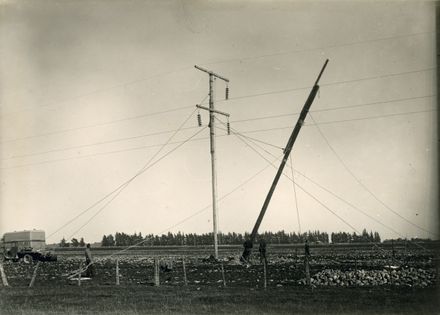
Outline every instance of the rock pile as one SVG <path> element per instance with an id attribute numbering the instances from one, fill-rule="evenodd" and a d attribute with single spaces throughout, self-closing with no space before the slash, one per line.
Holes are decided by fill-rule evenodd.
<path id="1" fill-rule="evenodd" d="M 434 269 L 430 269 L 412 268 L 413 267 L 394 270 L 387 269 L 379 270 L 369 270 L 345 271 L 330 269 L 326 269 L 319 272 L 311 277 L 311 284 L 314 286 L 373 286 L 390 285 L 397 286 L 420 287 L 425 287 L 433 285 L 435 282 L 436 274 Z M 306 284 L 306 279 L 299 280 L 299 284 Z"/>

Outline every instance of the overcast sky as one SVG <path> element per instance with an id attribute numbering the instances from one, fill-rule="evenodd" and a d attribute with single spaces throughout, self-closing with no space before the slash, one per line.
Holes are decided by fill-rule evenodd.
<path id="1" fill-rule="evenodd" d="M 0 233 L 33 228 L 45 230 L 50 244 L 64 238 L 83 237 L 90 242 L 101 240 L 102 235 L 118 231 L 127 233 L 212 232 L 211 173 L 208 129 L 198 128 L 195 104 L 207 102 L 208 75 L 195 69 L 194 65 L 205 67 L 230 79 L 230 100 L 224 101 L 225 82 L 216 80 L 216 108 L 230 114 L 231 128 L 260 142 L 234 135 L 226 136 L 223 123 L 217 122 L 218 196 L 228 195 L 219 202 L 219 230 L 226 232 L 251 231 L 280 162 L 273 167 L 249 146 L 271 161 L 280 156 L 315 79 L 326 58 L 331 59 L 321 79 L 321 88 L 292 152 L 293 163 L 298 209 L 292 183 L 286 176 L 281 179 L 259 231 L 308 231 L 378 231 L 383 237 L 438 237 L 438 197 L 435 20 L 434 2 L 408 1 L 357 1 L 353 2 L 279 1 L 8 1 L 2 0 L 0 21 L 0 144 L 1 148 Z M 138 176 L 108 204 L 114 193 L 94 207 L 89 208 L 131 178 L 155 155 L 165 142 L 172 142 L 158 153 L 156 159 L 200 131 L 197 135 Z M 201 111 L 203 126 L 208 124 L 207 112 Z M 172 137 L 174 132 L 189 117 L 183 129 Z M 284 173 L 292 178 L 290 162 Z M 224 124 L 227 118 L 218 115 Z"/>

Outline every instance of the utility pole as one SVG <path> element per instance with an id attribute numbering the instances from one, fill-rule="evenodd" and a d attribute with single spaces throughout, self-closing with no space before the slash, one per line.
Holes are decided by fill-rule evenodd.
<path id="1" fill-rule="evenodd" d="M 200 105 L 196 105 L 197 108 L 207 110 L 209 111 L 210 145 L 211 159 L 212 181 L 212 194 L 213 216 L 214 251 L 215 258 L 218 259 L 218 222 L 217 189 L 216 163 L 215 146 L 215 113 L 221 114 L 229 117 L 229 114 L 219 111 L 215 110 L 214 101 L 215 101 L 214 97 L 215 83 L 216 78 L 220 79 L 225 81 L 227 85 L 230 81 L 226 78 L 215 73 L 211 71 L 195 65 L 195 68 L 199 70 L 209 74 L 209 108 L 204 107 Z M 228 85 L 226 88 L 226 99 L 228 99 Z M 199 125 L 200 123 L 200 119 L 199 117 Z"/>
<path id="2" fill-rule="evenodd" d="M 284 155 L 280 165 L 265 200 L 259 215 L 248 240 L 245 241 L 244 245 L 244 249 L 243 253 L 241 257 L 241 261 L 248 262 L 250 257 L 251 251 L 261 223 L 270 202 L 272 196 L 283 171 L 285 165 L 289 157 L 291 151 L 302 126 L 303 125 L 309 110 L 319 90 L 319 86 L 318 84 L 322 74 L 326 67 L 329 60 L 327 59 L 324 64 L 305 103 L 290 137 L 286 146 L 284 150 Z"/>

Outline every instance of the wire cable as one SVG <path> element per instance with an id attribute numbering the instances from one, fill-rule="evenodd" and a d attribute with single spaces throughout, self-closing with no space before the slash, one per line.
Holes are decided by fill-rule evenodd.
<path id="1" fill-rule="evenodd" d="M 179 221 L 165 229 L 156 234 L 159 235 L 169 231 L 193 218 L 211 208 L 212 204 L 210 204 L 199 210 Z M 251 176 L 227 193 L 221 196 L 218 200 L 219 202 L 235 192 L 242 187 L 251 181 L 260 174 L 270 167 L 270 165 L 266 165 L 266 166 L 256 173 Z M 151 237 L 145 237 L 145 239 L 116 252 L 108 256 L 109 258 L 118 255 L 127 251 L 130 249 L 140 245 L 151 240 Z M 81 269 L 76 270 L 67 277 L 72 277 L 83 271 L 87 270 L 87 267 L 95 263 L 96 262 L 92 262 L 86 266 Z M 282 155 L 274 159 L 274 161 L 279 159 Z"/>
<path id="2" fill-rule="evenodd" d="M 176 131 L 177 129 L 168 130 L 150 133 L 134 136 L 120 138 L 92 143 L 72 146 L 56 149 L 38 152 L 27 154 L 17 155 L 6 158 L 0 159 L 2 161 L 14 159 L 21 158 L 36 156 L 51 153 L 61 152 L 76 149 L 91 147 L 120 142 L 131 140 L 148 137 L 153 136 L 161 135 L 171 133 Z M 180 130 L 189 130 L 199 128 L 194 126 L 195 127 L 189 127 L 183 128 Z"/>
<path id="3" fill-rule="evenodd" d="M 292 164 L 290 167 L 293 174 L 293 171 L 297 172 L 297 173 L 320 188 L 333 196 L 349 206 L 355 210 L 366 216 L 372 220 L 379 224 L 401 237 L 403 237 L 403 235 L 395 230 L 391 227 L 385 224 L 379 220 L 370 215 L 353 204 L 349 202 L 332 191 L 308 177 L 304 174 L 293 168 Z M 274 157 L 274 154 L 267 150 L 251 140 L 255 146 L 256 146 L 265 152 L 273 157 Z M 241 133 L 236 130 L 233 130 L 234 134 L 239 135 L 237 136 L 242 136 Z M 294 185 L 297 184 L 294 180 L 294 178 L 292 174 L 292 181 Z M 287 167 L 289 167 L 288 164 Z M 296 194 L 295 197 L 296 199 Z"/>
<path id="4" fill-rule="evenodd" d="M 168 152 L 158 159 L 144 168 L 140 174 L 138 174 L 130 179 L 130 181 L 125 184 L 115 195 L 88 220 L 77 230 L 72 235 L 71 237 L 75 235 L 87 225 L 94 218 L 109 204 L 131 183 L 136 177 L 140 175 L 163 159 L 164 158 L 176 150 L 189 141 L 189 140 L 197 135 L 206 129 L 206 125 L 205 127 L 201 129 L 185 141 L 180 144 L 173 149 Z"/>
<path id="5" fill-rule="evenodd" d="M 385 101 L 374 102 L 357 104 L 355 105 L 340 106 L 336 107 L 332 107 L 321 109 L 310 110 L 309 113 L 325 112 L 329 111 L 345 109 L 354 108 L 360 108 L 360 107 L 376 105 L 387 104 L 411 100 L 430 98 L 437 96 L 433 94 L 429 95 L 420 96 L 405 98 L 396 99 Z M 289 113 L 258 117 L 235 120 L 231 121 L 231 123 L 239 123 L 253 121 L 285 117 L 299 115 L 299 111 L 294 113 Z"/>
<path id="6" fill-rule="evenodd" d="M 80 213 L 76 216 L 50 234 L 49 234 L 48 238 L 49 238 L 60 231 L 62 229 L 73 222 L 81 216 L 90 210 L 116 192 L 120 189 L 124 189 L 126 185 L 127 185 L 146 170 L 149 166 L 149 165 L 156 157 L 162 150 L 165 146 L 165 143 L 144 165 L 135 175 L 130 178 L 106 195 Z M 196 110 L 193 110 L 191 113 L 184 121 L 179 127 L 182 128 L 191 117 Z M 179 130 L 178 128 L 168 140 L 167 143 L 171 141 L 171 140 Z M 201 131 L 198 132 L 197 134 Z"/>
<path id="7" fill-rule="evenodd" d="M 319 133 L 329 148 L 344 168 L 358 184 L 374 198 L 378 202 L 384 207 L 390 211 L 401 219 L 405 221 L 409 224 L 417 228 L 422 231 L 426 232 L 432 235 L 437 236 L 437 234 L 430 231 L 414 223 L 403 216 L 386 204 L 371 191 L 354 173 L 348 166 L 345 162 L 330 143 L 328 139 L 324 134 L 318 125 L 316 125 Z M 309 116 L 314 123 L 315 121 L 311 114 Z"/>
<path id="8" fill-rule="evenodd" d="M 299 209 L 297 196 L 296 189 L 296 185 L 294 176 L 292 158 L 290 154 L 289 156 L 291 169 L 292 183 L 294 194 L 295 207 L 296 209 L 297 217 L 299 232 L 300 235 L 301 233 L 301 225 Z"/>
<path id="9" fill-rule="evenodd" d="M 106 125 L 134 119 L 142 118 L 146 115 L 146 116 L 155 115 L 156 113 L 141 115 L 140 115 L 118 120 L 105 122 L 87 126 L 73 128 L 54 131 L 42 134 L 29 136 L 21 138 L 11 139 L 0 141 L 1 143 L 24 140 L 41 137 L 55 135 L 55 134 L 69 132 L 89 128 L 98 127 L 102 125 Z M 338 81 L 330 83 L 322 84 L 319 86 L 328 86 L 368 80 L 373 80 L 373 79 L 389 77 L 431 71 L 438 68 L 436 67 L 427 68 L 403 72 L 373 76 L 356 79 L 342 81 Z M 302 90 L 307 90 L 311 88 L 310 85 L 306 87 L 280 90 L 263 92 L 263 93 L 250 94 L 231 98 L 228 98 L 228 101 L 263 96 L 268 95 L 279 94 Z M 170 111 L 175 111 L 191 107 L 192 106 L 186 106 L 184 107 L 171 109 Z M 227 100 L 216 100 L 217 103 L 225 102 Z M 199 104 L 203 104 L 203 100 L 202 102 Z"/>
<path id="10" fill-rule="evenodd" d="M 146 78 L 142 78 L 122 83 L 111 86 L 93 91 L 88 93 L 81 94 L 70 98 L 58 101 L 47 102 L 47 103 L 39 106 L 35 109 L 43 109 L 51 106 L 60 104 L 69 103 L 75 100 L 83 98 L 100 93 L 115 89 L 116 88 L 126 87 L 132 85 L 142 82 L 151 80 L 151 79 L 163 76 L 166 76 L 174 73 L 192 69 L 192 66 L 186 66 L 179 69 L 161 73 L 150 76 Z M 13 113 L 17 113 L 29 110 L 32 110 L 36 108 L 31 108 L 27 109 L 23 109 L 12 112 L 6 113 L 1 116 L 7 115 Z M 4 104 L 1 108 L 5 108 Z"/>
<path id="11" fill-rule="evenodd" d="M 40 134 L 28 136 L 20 138 L 10 139 L 0 141 L 0 143 L 6 143 L 37 138 L 55 135 L 69 132 L 98 127 L 114 124 L 142 118 L 154 116 L 167 113 L 178 111 L 190 108 L 193 108 L 192 104 L 191 106 L 184 106 L 161 111 L 143 114 L 124 118 L 105 122 L 89 125 L 79 127 L 57 130 Z"/>
<path id="12" fill-rule="evenodd" d="M 111 154 L 124 152 L 160 146 L 160 145 L 140 146 L 122 150 L 110 151 L 98 153 L 87 155 L 77 156 L 69 158 L 57 159 L 44 161 L 40 162 L 17 165 L 10 167 L 1 167 L 0 170 L 12 169 L 17 168 L 32 166 L 59 162 L 66 161 L 74 159 L 79 159 L 91 157 Z M 375 116 L 370 116 L 359 118 L 340 120 L 330 121 L 324 122 L 320 122 L 313 124 L 304 123 L 304 127 L 319 125 L 323 125 L 334 124 L 365 120 L 385 118 L 388 117 L 393 117 L 405 115 L 409 115 L 423 113 L 436 112 L 438 109 L 429 109 L 431 110 L 416 111 L 400 113 L 379 115 Z M 291 129 L 293 126 L 286 126 L 284 127 L 279 127 L 253 130 L 243 131 L 242 134 L 246 134 L 253 133 L 273 131 L 278 130 Z M 201 139 L 193 139 L 196 140 L 203 140 Z"/>
<path id="13" fill-rule="evenodd" d="M 355 79 L 345 80 L 326 83 L 320 84 L 320 87 L 337 85 L 351 83 L 378 79 L 387 78 L 404 75 L 425 72 L 432 71 L 438 68 L 436 67 L 431 67 L 427 68 L 394 73 L 377 75 L 375 76 L 371 76 Z M 229 97 L 228 101 L 238 100 L 243 99 L 256 97 L 268 95 L 288 93 L 290 92 L 304 90 L 310 90 L 313 86 L 307 86 L 303 87 L 278 90 L 264 92 L 233 97 Z M 217 103 L 226 102 L 226 100 L 217 100 Z"/>
<path id="14" fill-rule="evenodd" d="M 303 49 L 293 50 L 275 53 L 265 54 L 254 56 L 249 57 L 235 58 L 216 61 L 205 63 L 200 64 L 203 65 L 209 65 L 226 63 L 238 61 L 245 61 L 265 58 L 292 54 L 301 53 L 331 49 L 351 46 L 387 40 L 404 38 L 417 36 L 421 35 L 432 34 L 436 33 L 433 31 L 428 31 L 426 32 L 422 32 L 409 34 L 405 34 L 399 35 L 380 38 L 372 39 L 361 41 L 351 42 L 347 43 L 330 45 L 316 48 Z"/>
<path id="15" fill-rule="evenodd" d="M 167 131 L 153 132 L 155 133 L 144 134 L 136 136 L 126 137 L 116 139 L 88 144 L 79 145 L 62 148 L 27 154 L 17 155 L 11 157 L 0 159 L 1 160 L 8 160 L 18 158 L 28 157 L 40 155 L 49 153 L 66 151 L 67 150 L 101 145 L 131 140 L 146 137 L 164 134 L 172 132 L 176 130 L 165 130 Z M 421 96 L 406 98 L 397 99 L 386 101 L 368 103 L 336 107 L 332 107 L 324 109 L 310 111 L 311 113 L 318 112 L 323 112 L 344 109 L 383 104 L 405 101 L 418 99 L 431 98 L 437 95 L 424 95 L 426 96 Z M 232 123 L 238 123 L 261 120 L 285 117 L 290 116 L 298 115 L 300 113 L 287 113 L 285 114 L 273 115 L 237 120 L 232 121 Z M 188 127 L 181 130 L 189 129 L 198 128 L 196 127 Z M 363 120 L 365 118 L 359 118 L 359 120 Z M 389 115 L 395 115 L 394 113 Z"/>
<path id="16" fill-rule="evenodd" d="M 341 201 L 349 206 L 358 212 L 364 215 L 397 235 L 402 238 L 406 238 L 402 234 L 398 232 L 391 227 L 385 224 L 353 204 L 349 202 L 329 189 L 320 184 L 312 179 L 301 172 L 295 169 L 291 165 L 291 170 L 294 171 L 323 190 L 330 194 Z M 255 145 L 262 150 L 273 157 L 275 156 L 272 153 L 251 140 L 250 141 Z M 426 251 L 428 249 L 423 246 L 415 242 L 414 243 L 416 246 Z M 235 130 L 234 133 L 240 135 L 242 135 Z M 292 180 L 295 185 L 297 183 L 293 179 L 292 175 Z M 377 244 L 375 246 L 382 250 Z"/>
<path id="17" fill-rule="evenodd" d="M 360 232 L 349 223 L 332 210 L 317 198 L 313 195 L 307 191 L 301 186 L 299 184 L 295 183 L 299 188 L 326 209 L 347 225 L 353 229 L 355 231 L 359 233 Z M 237 134 L 233 128 L 230 129 L 234 132 L 232 133 L 237 136 L 237 138 L 250 148 L 262 158 L 276 169 L 277 169 L 277 166 L 276 166 L 264 156 L 253 147 L 246 141 L 241 138 L 240 135 Z M 289 180 L 294 181 L 290 177 L 283 172 L 283 175 L 289 179 Z M 217 118 L 216 119 L 223 124 L 223 122 Z"/>
<path id="18" fill-rule="evenodd" d="M 348 226 L 353 230 L 358 233 L 360 233 L 356 228 L 331 209 L 315 196 L 309 192 L 307 190 L 297 183 L 295 183 L 298 188 L 299 188 L 310 197 L 313 199 L 324 208 L 339 219 L 342 222 Z M 251 146 L 244 140 L 238 135 L 237 135 L 239 139 L 255 152 L 262 158 L 276 169 L 278 169 L 278 167 L 270 161 L 254 148 Z M 283 175 L 286 177 L 291 181 L 293 181 L 290 177 L 283 172 Z"/>

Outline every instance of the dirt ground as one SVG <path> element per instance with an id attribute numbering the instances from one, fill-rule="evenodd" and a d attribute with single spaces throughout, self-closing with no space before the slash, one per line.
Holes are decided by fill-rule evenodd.
<path id="1" fill-rule="evenodd" d="M 327 272 L 366 274 L 365 282 L 344 282 L 334 279 L 332 273 L 328 285 L 305 285 L 304 255 L 292 253 L 284 254 L 279 252 L 270 254 L 265 287 L 264 269 L 257 255 L 253 256 L 253 265 L 247 266 L 239 263 L 238 256 L 233 253 L 223 255 L 220 261 L 215 261 L 205 254 L 169 255 L 162 251 L 162 255 L 143 255 L 139 251 L 111 257 L 102 253 L 94 257 L 96 276 L 89 280 L 83 280 L 80 287 L 77 279 L 68 279 L 68 275 L 75 271 L 84 260 L 82 254 L 59 255 L 57 262 L 40 263 L 33 289 L 28 287 L 37 263 L 27 264 L 23 262 L 3 262 L 4 268 L 10 287 L 1 287 L 1 314 L 45 314 L 49 313 L 90 314 L 100 313 L 129 314 L 179 314 L 186 313 L 207 314 L 285 314 L 289 313 L 328 314 L 439 314 L 439 300 L 437 279 L 438 271 L 433 253 L 421 252 L 399 252 L 394 257 L 370 250 L 345 251 L 311 255 L 310 272 L 312 278 Z M 398 282 L 374 282 L 368 272 L 381 274 L 396 272 L 389 268 L 396 268 L 397 272 L 411 270 L 410 275 Z M 160 287 L 154 286 L 154 259 L 160 260 Z M 118 260 L 120 276 L 120 285 L 116 285 L 116 260 Z M 183 265 L 185 260 L 186 284 Z M 425 280 L 427 274 L 430 280 Z"/>

